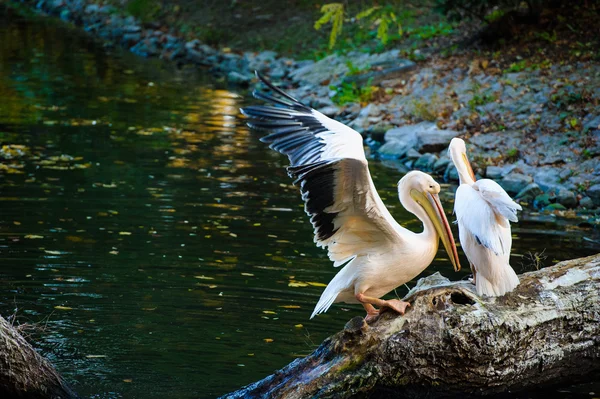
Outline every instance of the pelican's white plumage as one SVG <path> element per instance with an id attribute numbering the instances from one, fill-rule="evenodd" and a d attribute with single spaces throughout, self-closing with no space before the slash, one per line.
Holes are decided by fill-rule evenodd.
<path id="1" fill-rule="evenodd" d="M 511 230 L 509 221 L 517 222 L 517 211 L 522 209 L 520 205 L 514 202 L 501 186 L 492 180 L 484 179 L 476 181 L 466 155 L 466 147 L 463 140 L 456 138 L 451 141 L 449 149 L 450 155 L 459 174 L 460 184 L 456 192 L 454 209 L 456 214 L 459 228 L 459 238 L 464 251 L 472 267 L 477 291 L 480 295 L 499 296 L 511 291 L 519 284 L 519 279 L 509 263 L 510 254 L 512 243 Z"/>
<path id="2" fill-rule="evenodd" d="M 420 172 L 411 172 L 401 179 L 398 186 L 400 199 L 405 208 L 413 213 L 424 223 L 423 233 L 414 233 L 401 226 L 394 220 L 377 193 L 369 172 L 361 135 L 352 129 L 303 104 L 274 86 L 256 74 L 278 97 L 254 90 L 254 97 L 270 102 L 274 106 L 249 106 L 240 111 L 249 118 L 248 125 L 253 128 L 265 130 L 271 133 L 260 140 L 269 143 L 271 148 L 288 156 L 291 164 L 287 171 L 300 186 L 306 212 L 311 218 L 317 246 L 328 248 L 328 255 L 336 267 L 344 266 L 326 287 L 311 316 L 324 312 L 335 302 L 362 303 L 370 317 L 378 313 L 372 305 L 391 307 L 402 313 L 406 303 L 378 299 L 398 286 L 414 278 L 431 263 L 437 252 L 440 236 L 456 270 L 460 268 L 454 240 L 438 198 L 440 187 L 430 176 Z"/>

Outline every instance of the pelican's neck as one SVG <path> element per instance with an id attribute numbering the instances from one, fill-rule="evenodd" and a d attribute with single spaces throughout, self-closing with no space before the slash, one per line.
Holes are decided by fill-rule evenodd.
<path id="1" fill-rule="evenodd" d="M 405 209 L 415 215 L 423 224 L 423 231 L 420 233 L 410 232 L 426 241 L 434 243 L 437 246 L 439 238 L 432 221 L 422 206 L 421 206 L 411 197 L 409 193 L 403 192 L 399 192 L 399 198 L 401 203 Z"/>
<path id="2" fill-rule="evenodd" d="M 455 151 L 454 152 L 452 148 L 450 154 L 453 162 L 457 170 L 459 177 L 459 181 L 461 185 L 466 184 L 471 185 L 475 183 L 468 170 L 466 162 L 466 154 Z"/>

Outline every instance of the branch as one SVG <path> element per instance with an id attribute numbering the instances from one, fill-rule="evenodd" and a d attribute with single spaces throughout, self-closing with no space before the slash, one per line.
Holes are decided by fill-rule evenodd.
<path id="1" fill-rule="evenodd" d="M 421 280 L 405 299 L 414 304 L 403 317 L 387 312 L 368 326 L 361 317 L 352 318 L 342 331 L 325 340 L 315 352 L 305 358 L 296 360 L 274 374 L 222 398 L 342 398 L 375 396 L 448 396 L 456 394 L 488 395 L 508 391 L 512 392 L 561 384 L 568 385 L 600 378 L 600 255 L 561 262 L 554 266 L 521 275 L 521 283 L 513 292 L 498 298 L 480 298 L 471 283 L 464 281 L 452 283 L 437 273 Z"/>

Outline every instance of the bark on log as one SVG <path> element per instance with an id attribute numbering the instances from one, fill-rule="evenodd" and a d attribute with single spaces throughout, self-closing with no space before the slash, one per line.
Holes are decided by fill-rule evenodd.
<path id="1" fill-rule="evenodd" d="M 561 262 L 555 266 L 520 275 L 521 283 L 513 292 L 498 298 L 482 298 L 476 295 L 473 284 L 465 281 L 452 283 L 438 274 L 420 280 L 418 284 L 406 297 L 413 305 L 404 317 L 386 312 L 368 326 L 360 316 L 352 319 L 341 332 L 325 340 L 315 352 L 303 359 L 298 359 L 264 379 L 223 397 L 228 398 L 292 398 L 431 397 L 483 395 L 600 380 L 600 254 L 594 256 Z"/>
<path id="2" fill-rule="evenodd" d="M 0 316 L 0 398 L 47 399 L 74 399 L 78 397 L 68 386 L 49 361 L 42 357 L 19 333 L 13 326 Z"/>

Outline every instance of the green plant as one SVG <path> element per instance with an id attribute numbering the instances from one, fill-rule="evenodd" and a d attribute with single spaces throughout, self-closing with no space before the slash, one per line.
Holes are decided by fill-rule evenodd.
<path id="1" fill-rule="evenodd" d="M 389 39 L 389 29 L 392 25 L 396 25 L 398 29 L 398 34 L 400 37 L 403 33 L 402 24 L 400 24 L 393 10 L 390 6 L 375 6 L 356 14 L 356 20 L 370 19 L 377 27 L 377 32 L 376 36 L 385 46 Z"/>
<path id="2" fill-rule="evenodd" d="M 526 64 L 526 60 L 522 60 L 514 63 L 511 63 L 509 67 L 505 70 L 504 71 L 505 73 L 520 72 L 525 70 L 527 66 Z"/>
<path id="3" fill-rule="evenodd" d="M 157 0 L 129 0 L 126 5 L 126 11 L 133 16 L 136 17 L 145 22 L 153 20 L 157 17 L 161 9 L 161 3 Z"/>
<path id="4" fill-rule="evenodd" d="M 359 75 L 369 70 L 370 69 L 370 65 L 368 65 L 363 68 L 362 68 L 355 66 L 351 60 L 346 61 L 346 66 L 347 66 L 349 70 L 347 74 L 349 76 Z"/>
<path id="5" fill-rule="evenodd" d="M 516 148 L 510 148 L 506 153 L 505 160 L 510 161 L 508 162 L 513 162 L 517 160 L 519 154 L 519 150 Z"/>
<path id="6" fill-rule="evenodd" d="M 410 113 L 415 119 L 420 120 L 428 121 L 432 122 L 436 120 L 438 116 L 438 112 L 437 112 L 441 105 L 437 95 L 434 94 L 428 102 L 423 99 L 415 99 L 411 101 L 412 110 L 410 110 Z"/>
<path id="7" fill-rule="evenodd" d="M 329 48 L 332 49 L 335 45 L 338 36 L 341 34 L 343 25 L 344 17 L 344 5 L 341 3 L 330 3 L 322 6 L 321 9 L 322 16 L 315 22 L 314 27 L 317 31 L 325 24 L 331 22 L 332 28 L 330 33 L 329 44 Z"/>
<path id="8" fill-rule="evenodd" d="M 342 83 L 340 87 L 332 86 L 329 88 L 336 91 L 336 93 L 332 99 L 335 104 L 342 105 L 353 102 L 358 102 L 362 104 L 370 102 L 373 98 L 374 94 L 377 92 L 378 88 L 374 86 L 371 86 L 369 81 L 366 86 L 359 87 L 356 83 Z"/>
<path id="9" fill-rule="evenodd" d="M 553 31 L 551 35 L 549 32 L 543 31 L 545 32 L 537 33 L 536 36 L 550 43 L 555 43 L 557 40 L 557 35 L 556 31 Z"/>
<path id="10" fill-rule="evenodd" d="M 529 252 L 525 255 L 524 256 L 525 260 L 529 260 L 530 266 L 534 266 L 535 270 L 539 270 L 543 267 L 543 263 L 544 261 L 547 257 L 545 254 L 545 249 L 540 252 Z M 527 267 L 529 265 L 523 265 Z"/>
<path id="11" fill-rule="evenodd" d="M 361 11 L 354 17 L 356 21 L 366 21 L 369 25 L 373 25 L 377 26 L 376 37 L 384 46 L 390 40 L 389 32 L 390 28 L 395 25 L 399 36 L 403 35 L 403 30 L 402 25 L 392 7 L 388 5 L 386 6 L 374 6 Z M 344 21 L 345 12 L 344 4 L 340 3 L 328 3 L 321 7 L 322 16 L 314 23 L 314 27 L 317 31 L 324 25 L 330 23 L 332 25 L 329 37 L 329 50 L 334 48 L 338 38 L 342 32 Z"/>
<path id="12" fill-rule="evenodd" d="M 495 97 L 492 95 L 487 93 L 483 94 L 474 94 L 472 98 L 468 101 L 468 106 L 473 109 L 477 107 L 478 106 L 484 105 L 489 103 L 495 101 Z"/>

